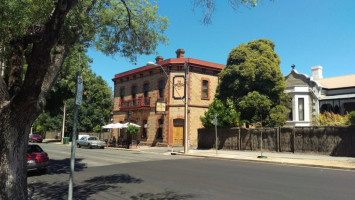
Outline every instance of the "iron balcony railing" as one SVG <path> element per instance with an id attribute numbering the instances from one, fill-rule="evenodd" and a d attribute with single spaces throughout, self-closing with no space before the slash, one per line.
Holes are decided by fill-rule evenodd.
<path id="1" fill-rule="evenodd" d="M 150 97 L 144 97 L 146 98 L 140 97 L 132 100 L 121 100 L 120 103 L 120 109 L 121 111 L 128 110 L 135 110 L 146 109 L 150 109 Z"/>

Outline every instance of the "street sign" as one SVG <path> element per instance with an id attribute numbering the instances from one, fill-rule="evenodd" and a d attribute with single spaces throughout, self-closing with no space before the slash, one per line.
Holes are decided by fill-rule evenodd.
<path id="1" fill-rule="evenodd" d="M 216 113 L 214 114 L 213 125 L 218 125 L 217 113 L 216 115 Z"/>
<path id="2" fill-rule="evenodd" d="M 77 92 L 76 97 L 75 104 L 80 106 L 82 103 L 83 86 L 83 79 L 79 76 L 77 80 Z"/>

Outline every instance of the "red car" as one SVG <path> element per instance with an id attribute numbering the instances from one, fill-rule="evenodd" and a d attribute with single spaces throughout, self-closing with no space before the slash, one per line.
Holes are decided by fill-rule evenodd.
<path id="1" fill-rule="evenodd" d="M 32 134 L 30 135 L 29 136 L 29 142 L 35 142 L 42 143 L 42 139 L 41 135 Z"/>
<path id="2" fill-rule="evenodd" d="M 39 145 L 33 144 L 28 144 L 27 151 L 27 171 L 34 170 L 39 170 L 37 171 L 45 172 L 49 164 L 49 158 L 47 153 L 43 151 L 43 150 Z"/>

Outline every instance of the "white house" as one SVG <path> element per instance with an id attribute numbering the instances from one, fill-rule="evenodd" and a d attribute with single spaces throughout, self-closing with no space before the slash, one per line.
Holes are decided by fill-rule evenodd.
<path id="1" fill-rule="evenodd" d="M 290 94 L 292 101 L 291 112 L 286 123 L 286 126 L 310 126 L 313 118 L 318 114 L 327 111 L 343 115 L 348 112 L 355 111 L 355 74 L 351 75 L 342 76 L 326 78 L 323 78 L 322 73 L 322 66 L 318 66 L 312 67 L 312 77 L 299 73 L 293 68 L 289 74 L 285 76 L 286 88 L 286 92 Z"/>

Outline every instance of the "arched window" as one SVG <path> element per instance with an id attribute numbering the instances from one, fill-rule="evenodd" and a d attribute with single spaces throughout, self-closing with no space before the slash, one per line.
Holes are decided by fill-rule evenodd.
<path id="1" fill-rule="evenodd" d="M 163 131 L 163 120 L 161 119 L 159 119 L 158 122 L 157 137 L 157 139 L 162 139 L 163 137 L 163 133 L 162 135 Z"/>
<path id="2" fill-rule="evenodd" d="M 207 80 L 203 80 L 202 83 L 202 97 L 203 99 L 207 99 L 209 98 L 208 94 L 209 88 L 209 82 Z"/>
<path id="3" fill-rule="evenodd" d="M 123 100 L 125 95 L 125 90 L 126 89 L 122 88 L 120 90 L 120 96 L 121 100 Z"/>
<path id="4" fill-rule="evenodd" d="M 159 98 L 164 98 L 164 93 L 165 81 L 164 80 L 160 80 L 159 83 Z"/>
<path id="5" fill-rule="evenodd" d="M 149 88 L 149 84 L 147 83 L 146 83 L 143 85 L 144 95 L 145 98 L 148 97 Z"/>
<path id="6" fill-rule="evenodd" d="M 137 87 L 136 86 L 132 86 L 132 92 L 131 90 L 132 94 L 132 99 L 135 99 L 136 97 L 137 91 Z"/>

